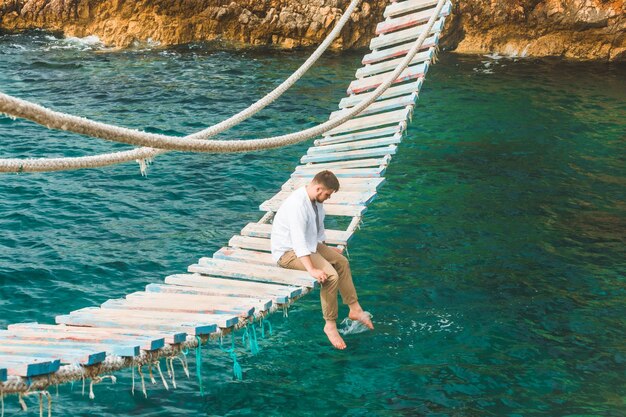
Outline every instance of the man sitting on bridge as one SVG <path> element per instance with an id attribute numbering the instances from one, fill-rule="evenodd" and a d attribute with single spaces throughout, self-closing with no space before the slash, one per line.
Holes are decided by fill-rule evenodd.
<path id="1" fill-rule="evenodd" d="M 318 173 L 309 184 L 294 191 L 281 205 L 274 218 L 271 236 L 271 247 L 273 259 L 283 268 L 305 270 L 321 284 L 320 292 L 322 311 L 325 322 L 324 331 L 333 346 L 338 349 L 345 349 L 346 345 L 337 329 L 338 306 L 337 291 L 341 294 L 343 302 L 349 306 L 349 319 L 361 321 L 367 328 L 374 329 L 369 313 L 365 312 L 359 304 L 350 269 L 349 261 L 343 256 L 340 248 L 325 246 L 324 211 L 323 202 L 331 197 L 333 193 L 339 190 L 339 181 L 333 173 L 326 170 Z"/>

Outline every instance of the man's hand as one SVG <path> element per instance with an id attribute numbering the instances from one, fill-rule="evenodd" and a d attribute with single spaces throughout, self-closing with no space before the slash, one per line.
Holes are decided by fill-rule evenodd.
<path id="1" fill-rule="evenodd" d="M 311 268 L 313 269 L 309 270 L 310 275 L 314 277 L 318 282 L 323 284 L 327 279 L 327 275 L 323 270 L 315 268 Z"/>

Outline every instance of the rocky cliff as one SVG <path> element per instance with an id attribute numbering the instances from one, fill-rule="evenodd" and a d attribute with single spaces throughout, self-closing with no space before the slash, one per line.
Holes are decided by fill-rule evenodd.
<path id="1" fill-rule="evenodd" d="M 331 29 L 350 0 L 57 0 L 0 0 L 0 30 L 15 31 L 39 28 L 79 37 L 96 35 L 107 45 L 126 47 L 136 42 L 152 41 L 165 45 L 219 39 L 255 45 L 276 45 L 288 48 L 318 44 Z M 568 58 L 606 60 L 626 60 L 626 12 L 624 0 L 456 0 L 442 46 L 464 53 L 480 53 L 495 52 L 508 55 L 549 56 L 563 56 Z M 366 46 L 389 0 L 365 0 L 333 46 L 342 49 Z"/>

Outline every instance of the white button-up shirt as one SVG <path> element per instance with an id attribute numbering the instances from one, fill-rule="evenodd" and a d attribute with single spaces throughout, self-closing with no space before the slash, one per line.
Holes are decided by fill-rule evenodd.
<path id="1" fill-rule="evenodd" d="M 310 200 L 305 187 L 301 187 L 293 192 L 282 204 L 274 217 L 271 235 L 271 249 L 273 259 L 277 262 L 284 253 L 293 249 L 297 257 L 305 256 L 316 252 L 318 243 L 326 240 L 324 225 L 325 214 L 323 204 Z M 313 203 L 318 207 L 319 230 L 317 230 L 315 214 Z"/>

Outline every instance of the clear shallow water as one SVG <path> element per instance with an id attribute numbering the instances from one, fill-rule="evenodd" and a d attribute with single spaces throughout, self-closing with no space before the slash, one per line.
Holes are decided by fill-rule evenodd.
<path id="1" fill-rule="evenodd" d="M 200 397 L 196 380 L 185 381 L 178 368 L 179 389 L 169 393 L 159 386 L 149 387 L 149 399 L 130 395 L 130 374 L 123 372 L 117 385 L 98 384 L 94 402 L 63 385 L 54 401 L 54 415 L 109 416 L 227 415 L 232 416 L 284 415 L 583 416 L 617 416 L 626 413 L 625 285 L 624 133 L 626 80 L 625 67 L 546 61 L 444 56 L 429 74 L 408 137 L 387 172 L 388 179 L 349 250 L 362 304 L 375 315 L 376 332 L 347 336 L 348 351 L 334 352 L 324 340 L 317 296 L 310 295 L 292 307 L 289 318 L 273 315 L 275 335 L 263 343 L 259 356 L 240 355 L 245 381 L 232 381 L 229 359 L 214 346 L 204 352 L 203 372 L 206 396 Z M 1 176 L 0 193 L 0 325 L 29 320 L 52 322 L 54 316 L 136 291 L 216 251 L 245 224 L 261 217 L 256 206 L 279 188 L 310 144 L 303 144 L 276 151 L 242 155 L 200 155 L 173 153 L 158 158 L 144 179 L 135 164 L 66 173 Z M 58 109 L 135 128 L 181 135 L 218 121 L 248 105 L 291 73 L 306 58 L 306 52 L 228 50 L 209 45 L 166 50 L 102 51 L 95 44 L 56 40 L 36 34 L 0 37 L 0 90 Z M 325 120 L 340 98 L 360 60 L 361 53 L 329 55 L 283 99 L 235 131 L 242 137 L 275 134 L 307 127 Z M 2 156 L 81 155 L 126 147 L 40 128 L 27 122 L 0 117 Z M 7 416 L 19 413 L 15 400 L 7 404 Z"/>

